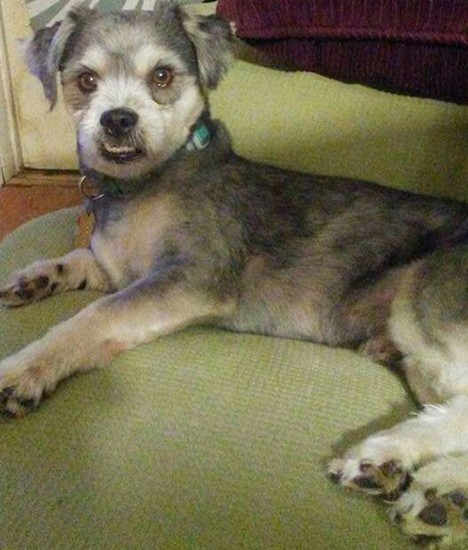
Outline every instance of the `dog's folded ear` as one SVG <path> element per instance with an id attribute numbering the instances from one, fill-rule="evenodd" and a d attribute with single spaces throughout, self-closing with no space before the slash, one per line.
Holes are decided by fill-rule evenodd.
<path id="1" fill-rule="evenodd" d="M 203 16 L 197 15 L 188 10 L 181 9 L 183 26 L 194 46 L 196 51 L 199 69 L 200 80 L 203 87 L 207 89 L 215 89 L 222 78 L 228 70 L 232 57 L 232 49 L 235 36 L 235 31 L 234 26 L 216 15 Z"/>
<path id="2" fill-rule="evenodd" d="M 45 95 L 49 102 L 52 111 L 57 101 L 57 74 L 60 69 L 60 66 L 66 52 L 69 40 L 78 22 L 91 11 L 86 8 L 78 7 L 71 10 L 63 21 L 55 23 L 53 26 L 44 28 L 37 31 L 33 37 L 23 43 L 23 50 L 25 59 L 30 72 L 39 78 L 43 86 Z"/>

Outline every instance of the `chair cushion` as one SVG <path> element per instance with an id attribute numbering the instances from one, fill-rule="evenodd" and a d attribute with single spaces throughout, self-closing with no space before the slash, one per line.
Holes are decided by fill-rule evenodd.
<path id="1" fill-rule="evenodd" d="M 3 506 L 0 539 L 5 548 L 15 550 L 33 548 L 236 548 L 405 549 L 413 546 L 388 522 L 383 504 L 341 491 L 325 477 L 325 462 L 341 449 L 380 428 L 384 428 L 405 417 L 413 406 L 397 376 L 351 352 L 292 340 L 236 334 L 210 328 L 192 328 L 122 354 L 110 367 L 67 380 L 37 411 L 20 421 L 0 419 L 0 500 Z M 68 208 L 27 223 L 5 239 L 0 248 L 0 280 L 4 282 L 10 271 L 39 258 L 59 256 L 71 249 L 77 210 Z M 100 295 L 95 292 L 69 292 L 30 306 L 14 309 L 0 308 L 0 358 L 13 352 Z"/>
<path id="2" fill-rule="evenodd" d="M 352 352 L 296 341 L 230 333 L 205 327 L 186 330 L 120 355 L 110 367 L 67 380 L 37 411 L 19 422 L 0 419 L 0 546 L 13 550 L 40 548 L 160 549 L 304 548 L 329 550 L 400 550 L 414 547 L 388 522 L 383 504 L 340 490 L 325 478 L 327 460 L 355 441 L 404 418 L 414 407 L 398 377 Z M 220 89 L 212 95 L 213 113 L 227 122 L 237 151 L 249 157 L 297 169 L 371 179 L 402 188 L 467 199 L 464 172 L 466 114 L 457 106 L 381 93 L 359 86 L 350 86 L 308 73 L 281 73 L 239 61 Z M 28 223 L 6 238 L 0 246 L 0 284 L 15 269 L 41 258 L 59 256 L 72 249 L 76 209 L 58 211 Z M 16 309 L 0 308 L 0 357 L 8 356 L 100 295 L 84 291 L 62 294 L 33 305 Z"/>

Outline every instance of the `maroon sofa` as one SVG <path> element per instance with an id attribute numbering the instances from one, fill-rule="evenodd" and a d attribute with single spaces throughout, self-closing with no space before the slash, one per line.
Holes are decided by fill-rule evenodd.
<path id="1" fill-rule="evenodd" d="M 227 0 L 218 0 L 217 13 L 236 23 L 238 36 L 266 53 L 299 69 L 318 73 L 347 82 L 354 82 L 393 92 L 460 103 L 468 103 L 468 0 Z"/>

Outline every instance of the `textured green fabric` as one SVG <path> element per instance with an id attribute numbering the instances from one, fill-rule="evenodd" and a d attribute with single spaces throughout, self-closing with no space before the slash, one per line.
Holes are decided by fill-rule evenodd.
<path id="1" fill-rule="evenodd" d="M 299 342 L 199 328 L 179 333 L 121 355 L 111 367 L 74 378 L 64 384 L 38 411 L 21 421 L 0 420 L 0 547 L 10 550 L 55 549 L 225 548 L 387 550 L 413 548 L 387 520 L 385 507 L 375 501 L 341 491 L 325 478 L 325 462 L 346 446 L 405 417 L 412 406 L 401 382 L 391 373 L 350 352 Z M 437 102 L 404 98 L 337 83 L 315 75 L 281 73 L 239 62 L 220 91 L 213 95 L 213 112 L 227 122 L 239 153 L 292 168 L 361 177 L 401 187 L 462 197 L 465 110 Z M 50 214 L 17 230 L 0 245 L 0 281 L 13 270 L 36 259 L 64 254 L 72 247 L 75 210 Z M 0 358 L 13 352 L 97 297 L 93 292 L 63 294 L 34 305 L 17 309 L 0 309 Z"/>
<path id="2" fill-rule="evenodd" d="M 297 170 L 366 179 L 402 189 L 468 201 L 468 108 L 432 100 L 412 98 L 381 92 L 359 85 L 344 84 L 312 73 L 275 71 L 238 60 L 218 90 L 211 94 L 213 113 L 226 122 L 238 152 L 250 158 Z"/>
<path id="3" fill-rule="evenodd" d="M 295 341 L 232 333 L 200 327 L 165 338 L 122 355 L 111 367 L 74 378 L 64 384 L 38 411 L 19 421 L 0 420 L 0 547 L 10 550 L 87 548 L 234 548 L 401 549 L 411 547 L 387 521 L 384 508 L 370 500 L 342 492 L 324 477 L 325 463 L 339 448 L 407 415 L 410 404 L 397 377 L 350 352 Z M 0 280 L 13 269 L 39 258 L 63 254 L 71 247 L 75 209 L 54 213 L 26 224 L 5 240 L 0 250 Z M 11 353 L 87 303 L 96 293 L 67 293 L 27 307 L 0 310 L 0 357 Z"/>

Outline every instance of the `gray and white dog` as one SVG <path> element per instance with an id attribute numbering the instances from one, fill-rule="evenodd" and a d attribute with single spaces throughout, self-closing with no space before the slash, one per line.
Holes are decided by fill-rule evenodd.
<path id="1" fill-rule="evenodd" d="M 354 348 L 383 361 L 400 354 L 402 367 L 415 394 L 427 406 L 420 414 L 388 430 L 373 435 L 330 464 L 330 474 L 342 485 L 375 494 L 398 496 L 393 513 L 408 534 L 440 537 L 447 543 L 466 536 L 468 517 L 468 206 L 459 203 L 400 192 L 364 182 L 295 173 L 247 161 L 234 153 L 225 127 L 210 118 L 206 91 L 215 88 L 228 67 L 233 37 L 231 26 L 215 16 L 195 16 L 172 1 L 160 1 L 153 12 L 102 13 L 82 8 L 73 9 L 62 22 L 38 32 L 25 47 L 30 70 L 39 77 L 52 106 L 57 98 L 56 76 L 60 71 L 65 101 L 75 121 L 81 170 L 98 188 L 102 197 L 89 203 L 97 220 L 90 246 L 54 260 L 40 261 L 16 274 L 10 285 L 0 291 L 0 299 L 5 305 L 19 306 L 67 290 L 96 289 L 109 293 L 0 364 L 1 410 L 19 416 L 33 407 L 65 377 L 107 363 L 115 354 L 195 323 L 209 323 L 239 332 L 253 332 Z"/>

